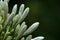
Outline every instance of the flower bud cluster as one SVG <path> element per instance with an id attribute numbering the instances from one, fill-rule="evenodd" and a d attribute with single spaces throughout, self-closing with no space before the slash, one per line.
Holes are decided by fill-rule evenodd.
<path id="1" fill-rule="evenodd" d="M 33 31 L 35 31 L 39 25 L 39 22 L 36 22 L 34 23 L 28 28 L 28 26 L 27 26 L 25 21 L 23 21 L 26 17 L 29 11 L 29 7 L 26 8 L 26 9 L 24 8 L 26 6 L 23 4 L 20 6 L 18 14 L 16 14 L 17 13 L 17 4 L 14 5 L 11 13 L 8 13 L 9 9 L 8 9 L 8 2 L 9 2 L 9 0 L 0 0 L 0 40 L 41 40 L 45 38 L 41 36 L 35 38 L 32 38 L 32 35 L 31 34 Z M 26 35 L 27 37 L 25 37 Z M 23 22 L 22 22 L 23 21 Z M 22 22 L 22 23 L 21 22 Z M 28 36 L 27 36 L 28 35 Z"/>

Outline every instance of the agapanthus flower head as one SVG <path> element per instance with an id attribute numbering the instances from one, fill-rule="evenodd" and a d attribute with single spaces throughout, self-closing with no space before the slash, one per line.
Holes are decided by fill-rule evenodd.
<path id="1" fill-rule="evenodd" d="M 35 31 L 39 25 L 39 22 L 36 22 L 34 23 L 29 27 L 27 26 L 25 21 L 23 21 L 26 17 L 28 15 L 29 12 L 29 7 L 27 7 L 26 9 L 24 8 L 25 7 L 24 4 L 21 4 L 20 8 L 19 8 L 19 12 L 17 13 L 17 4 L 14 5 L 11 13 L 8 13 L 9 9 L 8 9 L 8 2 L 9 2 L 9 0 L 0 0 L 0 40 L 41 40 L 45 38 L 40 36 L 35 38 L 32 38 L 32 35 L 31 34 L 32 32 Z M 21 24 L 21 22 L 23 23 Z M 26 35 L 27 37 L 25 37 Z M 17 14 L 16 13 L 17 13 Z M 22 21 L 23 21 L 23 22 Z M 27 36 L 28 35 L 28 36 Z"/>

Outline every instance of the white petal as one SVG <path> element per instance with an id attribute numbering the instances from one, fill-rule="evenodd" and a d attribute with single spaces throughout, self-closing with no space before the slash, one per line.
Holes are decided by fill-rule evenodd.
<path id="1" fill-rule="evenodd" d="M 0 3 L 1 8 L 5 7 L 4 6 L 4 2 L 1 0 Z"/>
<path id="2" fill-rule="evenodd" d="M 33 24 L 25 31 L 26 32 L 22 35 L 26 35 L 31 33 L 36 30 L 39 25 L 39 22 L 37 22 Z"/>
<path id="3" fill-rule="evenodd" d="M 29 11 L 29 10 L 28 6 L 23 13 L 21 17 L 21 21 L 23 21 L 27 15 Z"/>
<path id="4" fill-rule="evenodd" d="M 3 4 L 5 5 L 4 8 L 5 15 L 7 15 L 8 11 L 8 4 L 6 3 Z"/>
<path id="5" fill-rule="evenodd" d="M 21 40 L 25 40 L 24 36 L 22 39 L 21 37 Z"/>
<path id="6" fill-rule="evenodd" d="M 16 14 L 12 13 L 10 15 L 6 20 L 4 24 L 4 28 L 6 28 L 6 26 L 11 22 L 9 21 L 13 21 L 12 20 L 15 15 Z"/>
<path id="7" fill-rule="evenodd" d="M 21 25 L 21 27 L 25 25 L 25 23 L 24 21 Z"/>
<path id="8" fill-rule="evenodd" d="M 13 11 L 11 12 L 16 14 L 17 10 L 17 4 L 15 4 L 12 10 Z"/>
<path id="9" fill-rule="evenodd" d="M 23 21 L 27 15 L 29 11 L 29 10 L 28 6 L 23 13 L 21 17 L 16 24 L 16 25 Z"/>
<path id="10" fill-rule="evenodd" d="M 45 38 L 42 36 L 38 36 L 40 37 L 36 37 L 31 40 L 43 40 Z"/>
<path id="11" fill-rule="evenodd" d="M 27 40 L 31 40 L 32 36 L 33 35 L 29 35 L 26 39 Z"/>
<path id="12" fill-rule="evenodd" d="M 22 28 L 21 26 L 17 37 L 16 36 L 16 40 L 17 40 L 23 36 L 23 34 L 25 31 L 27 27 L 25 24 Z"/>
<path id="13" fill-rule="evenodd" d="M 22 15 L 18 14 L 13 18 L 13 27 L 15 25 L 17 21 L 22 17 L 20 16 Z"/>
<path id="14" fill-rule="evenodd" d="M 21 13 L 22 14 L 24 10 L 24 4 L 22 4 L 19 9 L 19 13 Z"/>
<path id="15" fill-rule="evenodd" d="M 23 13 L 17 24 L 23 21 L 27 15 L 29 11 L 29 10 L 28 6 Z"/>
<path id="16" fill-rule="evenodd" d="M 18 24 L 15 30 L 15 34 L 18 34 L 18 32 L 20 28 L 20 24 Z"/>

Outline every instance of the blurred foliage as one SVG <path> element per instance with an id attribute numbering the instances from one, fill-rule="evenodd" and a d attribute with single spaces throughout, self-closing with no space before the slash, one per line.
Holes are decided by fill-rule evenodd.
<path id="1" fill-rule="evenodd" d="M 24 20 L 27 22 L 28 26 L 34 22 L 39 21 L 40 23 L 40 25 L 38 29 L 34 32 L 36 34 L 31 33 L 33 34 L 33 37 L 41 35 L 46 37 L 45 38 L 44 40 L 59 40 L 60 35 L 59 37 L 60 33 L 60 3 L 59 5 L 60 1 L 58 0 L 11 0 L 9 3 L 9 8 L 10 6 L 9 10 L 10 8 L 9 12 L 11 12 L 11 10 L 14 4 L 18 4 L 18 8 L 21 4 L 25 4 L 26 6 L 27 8 L 27 6 L 30 7 L 30 11 L 26 19 Z"/>

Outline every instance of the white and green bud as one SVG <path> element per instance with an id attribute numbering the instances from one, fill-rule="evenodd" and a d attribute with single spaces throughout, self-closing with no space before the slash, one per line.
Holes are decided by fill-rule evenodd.
<path id="1" fill-rule="evenodd" d="M 17 4 L 15 4 L 12 10 L 13 11 L 11 12 L 16 14 L 17 10 Z"/>
<path id="2" fill-rule="evenodd" d="M 33 24 L 25 31 L 26 32 L 22 35 L 27 35 L 31 33 L 36 30 L 39 25 L 39 22 L 37 22 Z"/>

